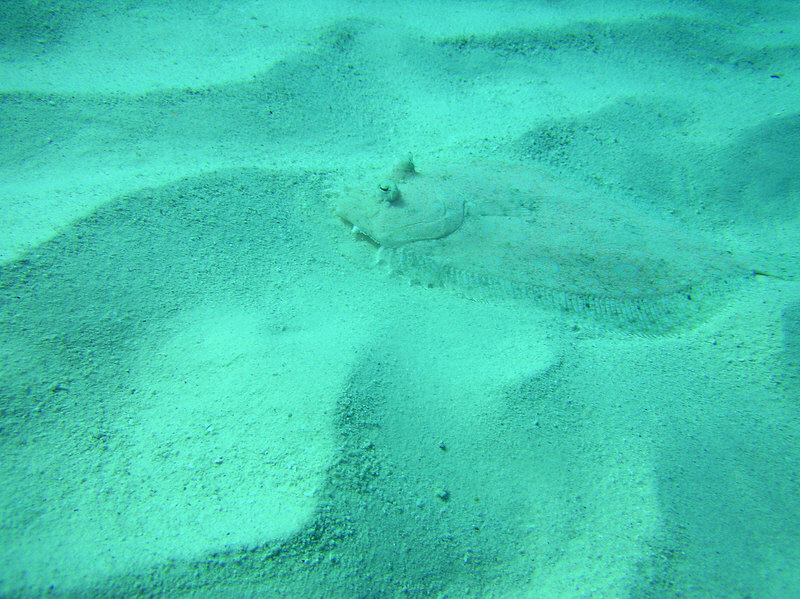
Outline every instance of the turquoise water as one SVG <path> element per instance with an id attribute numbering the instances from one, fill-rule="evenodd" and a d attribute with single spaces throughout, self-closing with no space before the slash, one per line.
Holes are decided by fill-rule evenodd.
<path id="1" fill-rule="evenodd" d="M 575 2 L 295 3 L 5 2 L 0 9 L 0 509 L 0 596 L 417 597 L 800 597 L 800 139 L 800 10 L 790 2 L 625 2 L 597 5 Z M 365 172 L 384 172 L 411 151 L 420 175 L 472 181 L 458 232 L 382 249 L 334 212 Z M 382 203 L 380 210 L 404 210 L 400 201 Z"/>

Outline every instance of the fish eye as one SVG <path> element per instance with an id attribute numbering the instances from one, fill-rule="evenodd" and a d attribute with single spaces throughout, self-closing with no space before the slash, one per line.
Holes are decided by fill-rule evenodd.
<path id="1" fill-rule="evenodd" d="M 392 181 L 387 181 L 379 184 L 378 186 L 379 194 L 378 192 L 380 202 L 386 202 L 390 204 L 397 203 L 401 197 L 400 189 L 399 191 L 397 184 Z"/>

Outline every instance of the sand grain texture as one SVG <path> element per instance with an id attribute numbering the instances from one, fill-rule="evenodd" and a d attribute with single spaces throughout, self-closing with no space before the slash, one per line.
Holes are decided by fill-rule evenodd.
<path id="1" fill-rule="evenodd" d="M 64 3 L 45 1 L 4 6 L 0 26 L 0 594 L 5 596 L 498 597 L 792 597 L 800 594 L 798 460 L 800 207 L 800 13 L 795 2 L 432 2 L 403 4 L 350 2 Z M 402 205 L 374 198 L 396 158 L 413 153 L 421 179 L 395 182 L 410 200 L 434 194 L 440 209 L 432 219 L 422 203 L 400 237 L 389 237 L 357 208 L 370 201 L 369 214 L 402 214 Z M 373 237 L 353 235 L 333 209 L 349 202 L 356 212 L 342 215 Z"/>

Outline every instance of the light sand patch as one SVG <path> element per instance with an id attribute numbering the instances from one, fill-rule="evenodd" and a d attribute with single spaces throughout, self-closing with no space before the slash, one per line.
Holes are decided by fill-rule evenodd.
<path id="1" fill-rule="evenodd" d="M 4 528 L 4 588 L 19 588 L 21 582 L 38 586 L 45 580 L 64 589 L 172 559 L 190 559 L 238 547 L 251 547 L 296 533 L 314 512 L 325 472 L 335 449 L 335 432 L 332 425 L 333 410 L 360 335 L 341 326 L 348 316 L 312 310 L 288 323 L 273 306 L 257 310 L 211 303 L 178 314 L 154 329 L 131 366 L 131 395 L 98 435 L 113 446 L 113 453 L 103 454 L 86 429 L 41 437 L 30 446 L 29 467 L 53 478 L 45 488 L 32 489 L 41 502 L 35 516 L 17 524 L 25 529 L 24 535 L 15 527 Z M 18 480 L 14 487 L 21 492 L 26 483 Z M 76 451 L 85 435 L 88 446 Z"/>
<path id="2" fill-rule="evenodd" d="M 330 414 L 348 364 L 335 358 L 341 349 L 335 329 L 290 330 L 273 325 L 257 313 L 217 306 L 209 306 L 176 316 L 152 348 L 143 352 L 137 376 L 144 400 L 129 416 L 130 450 L 139 457 L 132 465 L 131 475 L 142 480 L 144 494 L 151 497 L 163 521 L 145 525 L 146 535 L 164 539 L 164 554 L 191 554 L 196 543 L 185 538 L 200 534 L 206 547 L 255 543 L 292 533 L 311 515 L 320 481 L 334 448 Z M 176 514 L 170 511 L 173 501 L 182 507 Z"/>

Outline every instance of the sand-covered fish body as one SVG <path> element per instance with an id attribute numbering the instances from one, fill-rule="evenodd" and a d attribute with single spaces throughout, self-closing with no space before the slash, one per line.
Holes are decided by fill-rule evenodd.
<path id="1" fill-rule="evenodd" d="M 713 308 L 735 279 L 744 279 L 751 272 L 731 260 L 709 236 L 673 218 L 593 188 L 565 184 L 550 176 L 519 165 L 499 163 L 433 166 L 418 171 L 408 159 L 386 175 L 368 175 L 340 199 L 337 214 L 382 247 L 392 269 L 421 284 L 454 288 L 468 296 L 525 298 L 646 335 L 672 331 Z"/>

